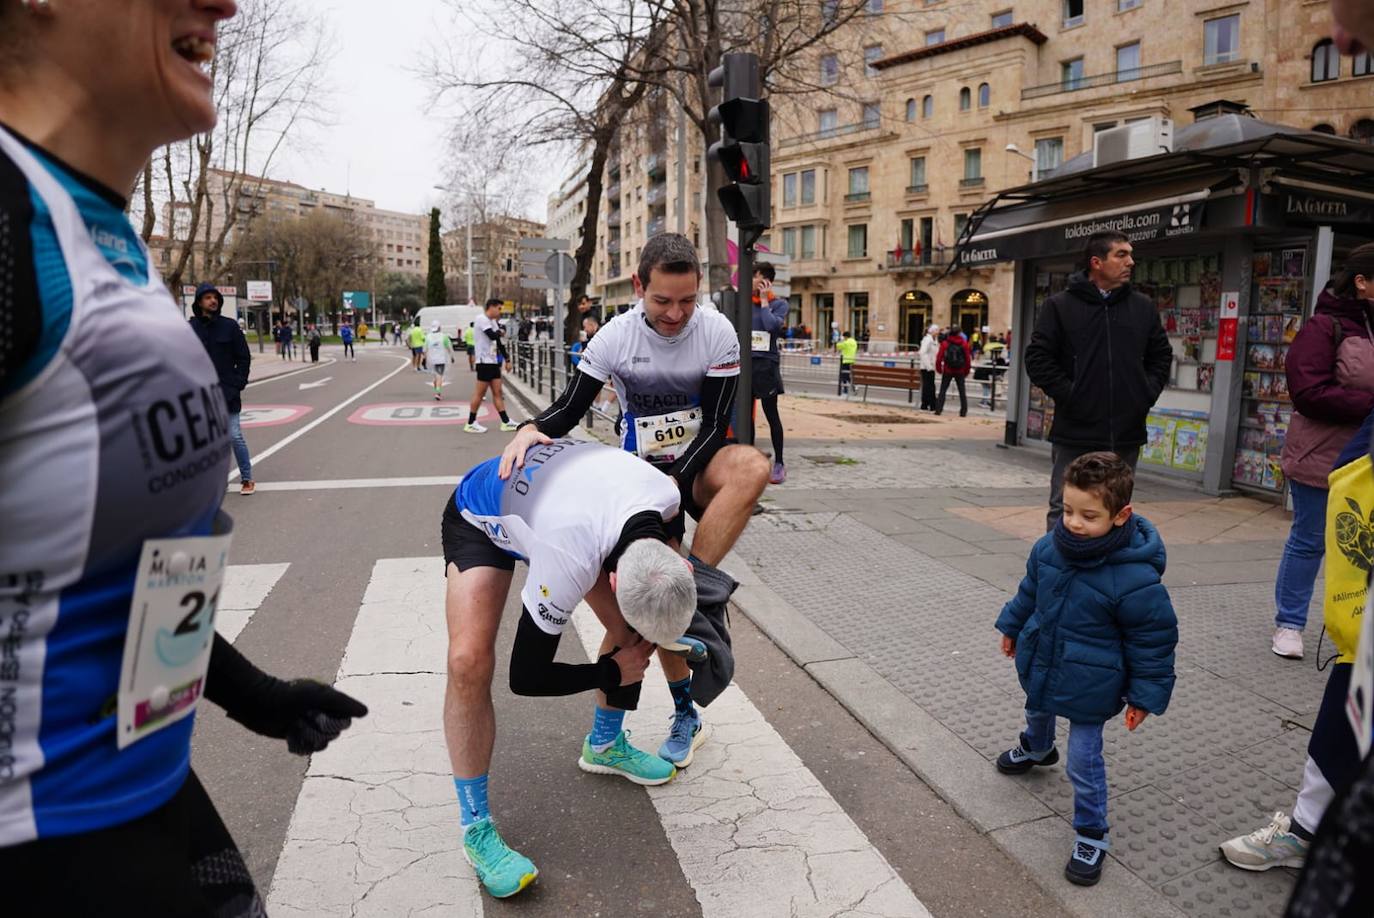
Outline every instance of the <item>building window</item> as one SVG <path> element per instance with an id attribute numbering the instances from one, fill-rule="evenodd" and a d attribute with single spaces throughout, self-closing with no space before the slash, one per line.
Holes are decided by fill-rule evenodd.
<path id="1" fill-rule="evenodd" d="M 800 228 L 800 257 L 804 259 L 809 259 L 816 258 L 818 254 L 816 234 L 816 225 L 807 225 Z"/>
<path id="2" fill-rule="evenodd" d="M 1063 21 L 1062 23 L 1065 28 L 1081 25 L 1084 20 L 1084 0 L 1064 0 L 1063 7 Z"/>
<path id="3" fill-rule="evenodd" d="M 845 299 L 848 312 L 848 320 L 849 329 L 856 339 L 861 339 L 868 330 L 869 318 L 869 298 L 867 292 L 846 293 Z"/>
<path id="4" fill-rule="evenodd" d="M 982 177 L 981 166 L 981 148 L 969 148 L 964 150 L 964 178 L 966 181 L 973 180 L 980 180 Z"/>
<path id="5" fill-rule="evenodd" d="M 1354 55 L 1352 63 L 1352 75 L 1358 77 L 1363 76 L 1367 76 L 1374 72 L 1374 53 L 1366 50 L 1358 52 Z"/>
<path id="6" fill-rule="evenodd" d="M 864 104 L 862 112 L 862 120 L 865 128 L 872 128 L 878 126 L 880 119 L 880 105 L 876 102 L 870 102 Z"/>
<path id="7" fill-rule="evenodd" d="M 978 88 L 978 107 L 983 108 L 988 107 L 990 103 L 990 85 L 987 83 L 981 83 Z"/>
<path id="8" fill-rule="evenodd" d="M 882 58 L 882 45 L 874 45 L 864 48 L 865 75 L 871 78 L 877 76 L 879 72 L 873 65 L 876 61 Z"/>
<path id="9" fill-rule="evenodd" d="M 961 238 L 968 223 L 969 215 L 956 213 L 953 218 L 954 224 L 954 237 L 956 241 Z"/>
<path id="10" fill-rule="evenodd" d="M 1239 58 L 1239 32 L 1240 18 L 1239 13 L 1206 21 L 1204 25 L 1204 65 L 1220 64 L 1234 61 Z"/>
<path id="11" fill-rule="evenodd" d="M 1064 91 L 1071 91 L 1081 87 L 1084 75 L 1084 59 L 1080 57 L 1061 63 L 1061 81 Z"/>
<path id="12" fill-rule="evenodd" d="M 1118 82 L 1134 80 L 1139 78 L 1140 60 L 1140 45 L 1138 41 L 1126 45 L 1118 46 L 1116 50 L 1116 78 Z"/>
<path id="13" fill-rule="evenodd" d="M 916 119 L 917 111 L 917 104 L 915 98 L 910 98 L 906 101 L 905 110 L 905 120 L 910 123 Z"/>
<path id="14" fill-rule="evenodd" d="M 924 156 L 910 157 L 910 167 L 908 192 L 914 193 L 927 190 L 926 168 L 926 161 Z"/>
<path id="15" fill-rule="evenodd" d="M 847 228 L 848 245 L 847 250 L 847 257 L 852 258 L 867 257 L 867 224 L 854 224 Z"/>
<path id="16" fill-rule="evenodd" d="M 869 191 L 869 170 L 867 166 L 848 169 L 848 194 L 852 197 L 861 195 L 867 198 Z"/>
<path id="17" fill-rule="evenodd" d="M 837 128 L 837 110 L 833 108 L 822 110 L 818 113 L 819 119 L 819 130 L 822 136 L 833 136 Z"/>
<path id="18" fill-rule="evenodd" d="M 840 0 L 822 0 L 821 5 L 823 19 L 827 25 L 834 24 L 838 18 L 839 6 Z"/>
<path id="19" fill-rule="evenodd" d="M 797 173 L 788 173 L 783 176 L 783 207 L 791 207 L 796 205 L 797 185 Z"/>
<path id="20" fill-rule="evenodd" d="M 1315 83 L 1336 80 L 1340 75 L 1340 55 L 1333 41 L 1328 38 L 1320 41 L 1313 47 L 1311 59 L 1311 81 Z"/>
<path id="21" fill-rule="evenodd" d="M 1374 120 L 1366 119 L 1360 119 L 1354 123 L 1350 131 L 1350 137 L 1354 140 L 1368 144 L 1374 144 Z"/>
<path id="22" fill-rule="evenodd" d="M 995 29 L 1008 27 L 1013 24 L 1013 10 L 1006 10 L 992 14 L 991 19 L 991 28 Z"/>
<path id="23" fill-rule="evenodd" d="M 813 169 L 809 170 L 805 170 L 800 173 L 801 177 L 801 181 L 800 204 L 806 205 L 815 203 L 816 195 L 816 170 Z"/>
<path id="24" fill-rule="evenodd" d="M 934 217 L 926 216 L 920 218 L 919 241 L 921 248 L 921 263 L 930 264 L 934 237 Z"/>
<path id="25" fill-rule="evenodd" d="M 866 11 L 868 15 L 878 15 L 882 13 L 884 9 L 884 0 L 867 0 Z"/>
<path id="26" fill-rule="evenodd" d="M 1063 163 L 1063 140 L 1059 137 L 1037 139 L 1035 143 L 1035 162 L 1038 176 L 1043 178 L 1051 171 L 1058 168 Z"/>
<path id="27" fill-rule="evenodd" d="M 928 94 L 923 97 L 922 104 L 922 118 L 927 119 L 933 117 L 933 96 Z"/>
<path id="28" fill-rule="evenodd" d="M 962 87 L 959 92 L 959 111 L 968 111 L 971 107 L 971 90 L 967 87 Z"/>
<path id="29" fill-rule="evenodd" d="M 785 227 L 782 232 L 782 237 L 783 253 L 790 258 L 795 258 L 797 255 L 797 229 L 794 227 Z"/>
<path id="30" fill-rule="evenodd" d="M 945 41 L 945 31 L 942 27 L 941 29 L 932 30 L 925 32 L 925 42 L 927 46 L 939 45 Z"/>
<path id="31" fill-rule="evenodd" d="M 837 55 L 833 54 L 826 54 L 821 57 L 820 62 L 820 83 L 824 86 L 829 86 L 834 85 L 838 82 L 839 76 L 839 68 Z"/>
<path id="32" fill-rule="evenodd" d="M 1118 12 L 1121 12 L 1140 7 L 1143 0 L 1117 0 L 1117 4 Z"/>

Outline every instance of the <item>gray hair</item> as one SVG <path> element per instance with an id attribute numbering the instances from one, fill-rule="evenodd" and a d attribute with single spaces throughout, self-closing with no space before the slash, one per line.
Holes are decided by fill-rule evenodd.
<path id="1" fill-rule="evenodd" d="M 699 258 L 696 248 L 684 234 L 666 232 L 650 237 L 643 247 L 637 271 L 641 284 L 647 287 L 652 270 L 656 268 L 668 273 L 675 274 L 695 273 L 699 278 L 702 272 Z"/>
<path id="2" fill-rule="evenodd" d="M 656 644 L 672 643 L 685 633 L 695 612 L 697 599 L 694 575 L 686 561 L 668 545 L 656 539 L 648 538 L 633 541 L 623 552 L 618 562 L 616 596 L 619 608 L 627 624 L 646 640 Z"/>

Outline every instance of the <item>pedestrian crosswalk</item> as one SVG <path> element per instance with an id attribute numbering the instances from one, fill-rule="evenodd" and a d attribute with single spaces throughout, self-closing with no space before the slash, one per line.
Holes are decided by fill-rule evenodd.
<path id="1" fill-rule="evenodd" d="M 227 568 L 216 613 L 215 624 L 217 632 L 231 643 L 235 641 L 276 584 L 289 568 L 289 563 L 231 565 Z"/>
<path id="2" fill-rule="evenodd" d="M 268 908 L 272 915 L 439 915 L 475 918 L 494 908 L 462 856 L 458 812 L 442 730 L 446 638 L 443 563 L 437 558 L 383 559 L 375 565 L 338 674 L 337 686 L 368 703 L 372 712 L 324 752 L 313 757 L 295 807 L 269 895 Z M 690 769 L 665 786 L 645 789 L 702 916 L 868 916 L 922 918 L 930 914 L 896 872 L 738 686 L 732 686 L 704 713 L 714 732 Z M 656 663 L 646 679 L 641 708 L 626 718 L 640 748 L 655 749 L 665 736 L 673 704 Z M 585 605 L 574 616 L 577 637 L 593 659 L 603 632 Z M 557 899 L 557 876 L 541 879 L 544 895 Z M 567 769 L 574 775 L 576 750 L 569 750 Z M 595 857 L 596 845 L 588 845 L 586 857 Z M 558 776 L 549 775 L 551 793 Z"/>

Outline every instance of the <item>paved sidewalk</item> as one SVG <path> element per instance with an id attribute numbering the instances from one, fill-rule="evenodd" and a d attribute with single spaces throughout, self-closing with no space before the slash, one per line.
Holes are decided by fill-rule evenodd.
<path id="1" fill-rule="evenodd" d="M 1307 631 L 1308 660 L 1284 662 L 1270 653 L 1274 576 L 1289 520 L 1279 507 L 1247 498 L 1217 500 L 1144 477 L 1137 486 L 1137 510 L 1158 523 L 1171 556 L 1166 578 L 1180 621 L 1177 685 L 1169 711 L 1129 736 L 1118 719 L 1104 733 L 1111 793 L 1112 859 L 1099 888 L 1073 888 L 1061 875 L 1071 839 L 1072 791 L 1061 767 L 1014 779 L 997 774 L 990 760 L 1017 739 L 1024 700 L 1011 663 L 1000 655 L 993 621 L 1019 582 L 1032 541 L 1043 531 L 1049 457 L 1031 451 L 997 449 L 1000 427 L 977 419 L 874 423 L 869 437 L 861 421 L 831 418 L 833 403 L 784 397 L 789 481 L 765 492 L 766 513 L 754 518 L 725 567 L 743 582 L 736 604 L 958 810 L 1026 866 L 1070 914 L 1082 915 L 1280 916 L 1295 872 L 1244 873 L 1219 860 L 1218 843 L 1264 825 L 1274 810 L 1291 810 L 1325 677 L 1316 666 L 1321 609 L 1317 600 Z M 767 448 L 767 426 L 760 422 L 757 443 Z"/>

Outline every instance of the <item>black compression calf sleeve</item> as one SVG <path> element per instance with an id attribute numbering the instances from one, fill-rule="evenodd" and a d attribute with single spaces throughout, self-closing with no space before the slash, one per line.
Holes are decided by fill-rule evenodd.
<path id="1" fill-rule="evenodd" d="M 629 685 L 621 686 L 605 691 L 606 699 L 608 707 L 628 711 L 632 711 L 637 709 L 642 687 L 642 681 Z"/>

